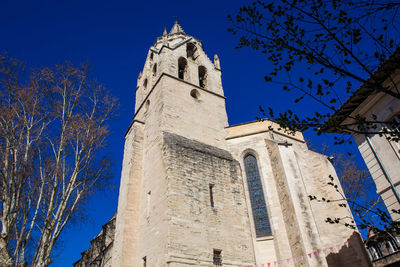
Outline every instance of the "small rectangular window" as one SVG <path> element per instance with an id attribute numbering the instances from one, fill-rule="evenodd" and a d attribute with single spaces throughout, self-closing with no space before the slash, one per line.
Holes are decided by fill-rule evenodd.
<path id="1" fill-rule="evenodd" d="M 143 266 L 144 267 L 148 266 L 147 265 L 147 260 L 146 256 L 142 258 Z"/>
<path id="2" fill-rule="evenodd" d="M 214 207 L 214 201 L 213 190 L 214 184 L 209 184 L 209 188 L 210 200 L 210 206 L 213 207 Z"/>
<path id="3" fill-rule="evenodd" d="M 214 249 L 213 252 L 213 264 L 216 266 L 222 266 L 222 250 L 216 249 Z"/>

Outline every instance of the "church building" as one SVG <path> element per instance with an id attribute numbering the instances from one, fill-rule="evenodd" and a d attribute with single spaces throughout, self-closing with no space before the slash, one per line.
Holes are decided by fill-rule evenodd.
<path id="1" fill-rule="evenodd" d="M 135 114 L 126 135 L 117 214 L 113 223 L 115 229 L 114 240 L 107 243 L 107 253 L 99 254 L 99 249 L 90 249 L 85 252 L 86 261 L 82 259 L 73 266 L 89 266 L 91 257 L 98 257 L 97 266 L 136 267 L 230 266 L 371 266 L 358 232 L 340 224 L 330 224 L 325 221 L 327 217 L 352 218 L 351 211 L 346 207 L 339 207 L 338 203 L 310 200 L 310 195 L 330 199 L 338 199 L 340 195 L 328 182 L 339 183 L 335 170 L 326 156 L 309 150 L 301 133 L 291 135 L 281 131 L 275 123 L 267 120 L 229 126 L 225 106 L 225 99 L 221 78 L 221 64 L 217 54 L 211 61 L 205 53 L 201 41 L 185 33 L 177 21 L 169 33 L 165 31 L 150 48 L 143 69 L 137 80 Z M 343 192 L 339 184 L 337 191 Z"/>

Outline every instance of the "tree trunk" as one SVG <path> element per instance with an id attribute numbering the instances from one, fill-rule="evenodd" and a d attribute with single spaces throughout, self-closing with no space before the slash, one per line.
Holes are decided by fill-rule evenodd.
<path id="1" fill-rule="evenodd" d="M 5 267 L 12 266 L 12 260 L 8 252 L 7 243 L 3 234 L 1 234 L 0 237 L 0 265 Z"/>

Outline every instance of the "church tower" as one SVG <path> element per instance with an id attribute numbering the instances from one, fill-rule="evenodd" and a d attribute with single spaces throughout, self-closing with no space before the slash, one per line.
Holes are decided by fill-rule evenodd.
<path id="1" fill-rule="evenodd" d="M 333 267 L 350 266 L 371 266 L 358 232 L 341 224 L 326 224 L 327 217 L 346 218 L 350 221 L 354 220 L 346 201 L 319 202 L 310 200 L 309 196 L 337 199 L 339 194 L 343 194 L 332 163 L 326 156 L 309 150 L 301 133 L 289 134 L 280 129 L 274 122 L 268 120 L 251 122 L 229 126 L 225 106 L 225 99 L 221 81 L 221 67 L 217 54 L 211 61 L 204 52 L 201 41 L 185 33 L 176 21 L 170 32 L 165 31 L 150 48 L 142 71 L 137 79 L 135 114 L 126 135 L 114 240 L 100 246 L 94 246 L 83 253 L 83 258 L 74 265 L 78 267 L 87 266 L 87 262 L 103 257 L 102 266 L 124 267 L 243 266 L 329 266 Z M 99 241 L 106 228 L 113 228 L 113 219 L 95 239 Z M 326 184 L 331 181 L 339 186 L 335 188 Z"/>
<path id="2" fill-rule="evenodd" d="M 226 139 L 228 122 L 225 107 L 225 100 L 221 80 L 221 69 L 218 55 L 211 61 L 204 52 L 201 41 L 185 33 L 176 21 L 170 32 L 165 31 L 150 48 L 143 69 L 137 80 L 135 114 L 126 136 L 124 155 L 112 258 L 112 266 L 215 266 L 223 262 L 223 266 L 234 266 L 255 264 L 255 257 L 249 219 L 241 175 L 240 165 L 229 153 Z"/>

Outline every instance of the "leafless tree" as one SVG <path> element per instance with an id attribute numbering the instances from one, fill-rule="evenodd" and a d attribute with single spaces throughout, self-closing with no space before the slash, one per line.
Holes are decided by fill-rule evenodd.
<path id="1" fill-rule="evenodd" d="M 324 195 L 309 195 L 310 200 L 314 201 L 330 203 L 336 203 L 338 206 L 352 211 L 353 217 L 335 217 L 335 215 L 326 218 L 326 223 L 338 224 L 342 224 L 349 228 L 354 229 L 358 226 L 361 229 L 373 228 L 382 229 L 392 224 L 391 218 L 387 212 L 381 197 L 376 193 L 376 187 L 373 179 L 368 171 L 357 165 L 354 155 L 337 152 L 329 152 L 332 148 L 325 144 L 319 149 L 310 142 L 306 142 L 309 148 L 323 154 L 332 154 L 329 158 L 332 162 L 334 166 L 340 182 L 341 188 L 339 190 L 339 185 L 335 183 L 335 179 L 330 175 L 327 178 L 327 184 L 334 188 L 337 193 L 335 197 L 328 198 Z"/>
<path id="2" fill-rule="evenodd" d="M 354 156 L 349 156 L 341 154 L 337 154 L 334 163 L 335 168 L 339 177 L 340 182 L 343 189 L 344 195 L 340 195 L 339 199 L 346 200 L 358 225 L 362 228 L 367 228 L 373 226 L 382 228 L 391 221 L 388 216 L 382 221 L 380 218 L 385 211 L 383 202 L 380 196 L 373 192 L 376 192 L 376 186 L 369 172 L 365 169 L 361 169 L 356 165 Z"/>
<path id="3" fill-rule="evenodd" d="M 51 262 L 52 251 L 61 233 L 86 198 L 97 189 L 104 188 L 110 175 L 110 161 L 106 156 L 100 157 L 101 149 L 106 145 L 106 139 L 109 134 L 106 123 L 115 113 L 117 102 L 103 87 L 89 78 L 87 65 L 74 66 L 70 63 L 57 65 L 53 68 L 41 67 L 27 74 L 22 63 L 6 54 L 0 54 L 0 197 L 1 209 L 0 266 L 23 266 L 27 264 L 34 266 L 48 266 Z"/>
<path id="4" fill-rule="evenodd" d="M 355 221 L 350 217 L 341 218 L 331 217 L 326 219 L 327 222 L 344 224 L 350 228 L 355 229 L 356 225 L 362 229 L 374 226 L 382 229 L 392 223 L 391 219 L 387 213 L 381 197 L 376 192 L 376 186 L 370 173 L 357 164 L 355 156 L 351 154 L 344 154 L 338 151 L 332 151 L 332 147 L 326 144 L 319 147 L 315 146 L 312 142 L 307 141 L 307 145 L 309 149 L 325 155 L 331 154 L 329 158 L 335 168 L 340 184 L 342 190 L 339 190 L 339 185 L 335 184 L 332 176 L 327 177 L 327 184 L 333 187 L 337 192 L 336 196 L 329 199 L 324 195 L 317 195 L 319 196 L 310 195 L 309 198 L 314 201 L 325 202 L 334 202 L 341 207 L 351 210 Z"/>
<path id="5" fill-rule="evenodd" d="M 311 129 L 320 134 L 327 128 L 334 127 L 342 132 L 368 134 L 384 134 L 389 138 L 399 142 L 400 136 L 397 131 L 392 131 L 393 122 L 381 121 L 375 116 L 369 117 L 353 116 L 354 123 L 344 125 L 339 121 L 327 120 L 361 84 L 374 93 L 378 92 L 386 94 L 396 99 L 400 99 L 400 89 L 393 79 L 394 70 L 400 68 L 399 27 L 400 2 L 396 0 L 377 1 L 373 0 L 351 0 L 347 1 L 331 0 L 263 0 L 241 7 L 234 16 L 228 15 L 231 26 L 228 30 L 240 36 L 237 48 L 248 47 L 260 51 L 271 64 L 272 70 L 265 76 L 265 80 L 281 86 L 283 90 L 290 92 L 296 104 L 306 98 L 317 104 L 310 115 L 306 116 L 297 110 L 277 111 L 270 108 L 266 111 L 260 106 L 261 114 L 275 120 L 282 128 L 291 133 Z M 337 143 L 344 143 L 344 137 L 338 137 Z M 385 80 L 389 80 L 390 86 L 382 85 Z"/>

